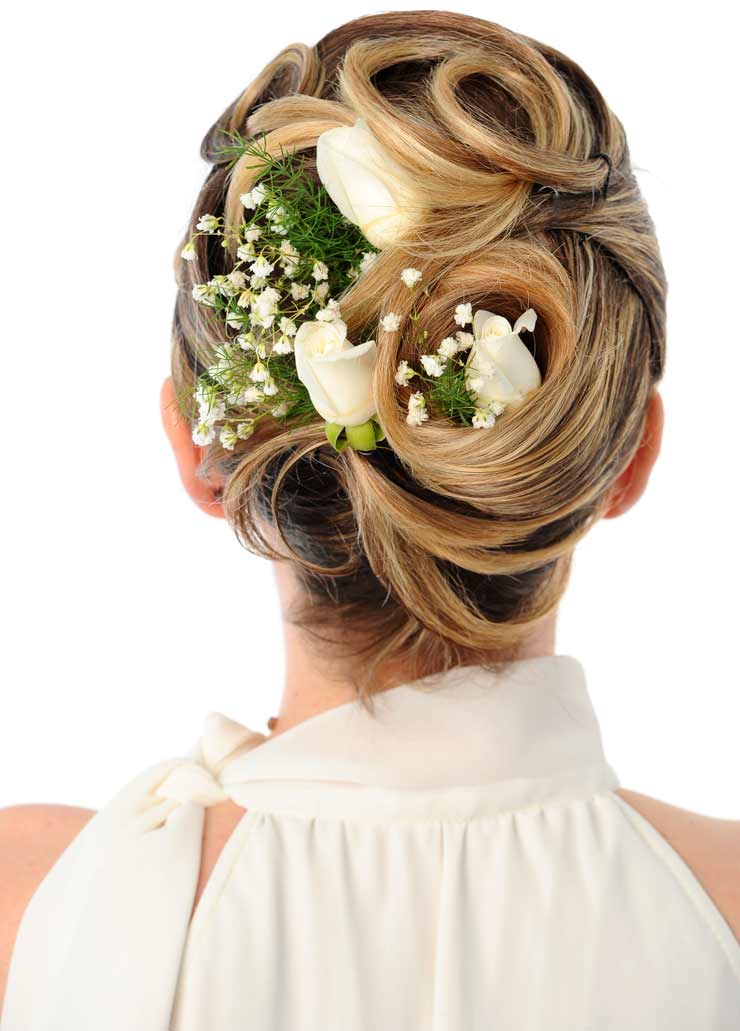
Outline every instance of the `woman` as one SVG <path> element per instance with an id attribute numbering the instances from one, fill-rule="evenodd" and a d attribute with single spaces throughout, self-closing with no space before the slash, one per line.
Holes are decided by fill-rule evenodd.
<path id="1" fill-rule="evenodd" d="M 420 11 L 369 16 L 340 27 L 313 48 L 295 45 L 282 52 L 220 119 L 203 144 L 212 166 L 179 254 L 172 374 L 162 389 L 163 419 L 187 492 L 206 512 L 227 518 L 247 547 L 274 559 L 285 622 L 287 678 L 280 712 L 264 735 L 212 713 L 195 749 L 142 772 L 98 813 L 55 807 L 19 807 L 2 813 L 2 980 L 8 975 L 2 1031 L 44 1029 L 422 1028 L 728 1030 L 740 1023 L 740 823 L 697 816 L 622 788 L 605 755 L 579 660 L 555 652 L 555 620 L 575 545 L 594 522 L 629 510 L 645 489 L 661 441 L 666 285 L 652 223 L 633 175 L 622 127 L 584 71 L 555 50 L 490 23 L 456 14 Z"/>

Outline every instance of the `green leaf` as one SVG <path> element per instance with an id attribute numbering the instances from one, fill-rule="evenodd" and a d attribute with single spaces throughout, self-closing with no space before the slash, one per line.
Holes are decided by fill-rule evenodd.
<path id="1" fill-rule="evenodd" d="M 325 422 L 325 431 L 328 441 L 337 452 L 341 452 L 349 443 L 348 439 L 344 438 L 340 440 L 339 438 L 346 427 L 335 423 Z"/>

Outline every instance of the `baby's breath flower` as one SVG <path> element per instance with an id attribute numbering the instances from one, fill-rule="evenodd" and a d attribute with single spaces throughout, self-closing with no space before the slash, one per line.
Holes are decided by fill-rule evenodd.
<path id="1" fill-rule="evenodd" d="M 424 396 L 421 392 L 416 392 L 410 395 L 408 402 L 408 413 L 406 417 L 406 421 L 409 425 L 418 426 L 428 420 L 429 416 L 426 407 L 426 402 Z"/>
<path id="2" fill-rule="evenodd" d="M 403 386 L 407 385 L 416 373 L 409 365 L 407 360 L 403 360 L 399 362 L 395 376 L 395 382 L 400 385 Z"/>
<path id="3" fill-rule="evenodd" d="M 501 415 L 505 410 L 505 404 L 499 401 L 493 400 L 489 406 L 496 416 Z"/>
<path id="4" fill-rule="evenodd" d="M 192 297 L 199 303 L 208 306 L 214 306 L 218 292 L 215 286 L 211 282 L 204 284 L 198 284 L 192 287 Z"/>
<path id="5" fill-rule="evenodd" d="M 295 300 L 302 300 L 308 297 L 310 290 L 309 286 L 304 284 L 292 283 L 290 289 L 291 296 Z"/>
<path id="6" fill-rule="evenodd" d="M 394 332 L 399 329 L 401 320 L 397 313 L 389 312 L 381 319 L 380 324 L 385 331 Z"/>
<path id="7" fill-rule="evenodd" d="M 195 397 L 199 410 L 199 420 L 202 422 L 215 422 L 224 417 L 225 413 L 225 404 L 220 392 L 219 387 L 213 383 L 208 383 L 207 385 L 196 390 Z"/>
<path id="8" fill-rule="evenodd" d="M 267 356 L 267 352 L 266 347 L 264 341 L 261 340 L 256 342 L 254 346 L 254 350 L 257 356 L 260 360 L 264 360 Z"/>
<path id="9" fill-rule="evenodd" d="M 279 389 L 273 377 L 268 375 L 263 384 L 263 391 L 266 396 L 273 396 L 277 394 Z"/>
<path id="10" fill-rule="evenodd" d="M 419 269 L 412 267 L 407 267 L 402 270 L 401 274 L 401 278 L 407 287 L 412 288 L 422 278 L 422 274 Z"/>
<path id="11" fill-rule="evenodd" d="M 279 249 L 282 255 L 291 259 L 295 259 L 300 256 L 298 251 L 290 240 L 286 239 L 281 242 Z"/>
<path id="12" fill-rule="evenodd" d="M 239 403 L 243 405 L 253 404 L 261 402 L 263 399 L 263 394 L 261 389 L 257 386 L 250 386 L 243 389 L 239 397 Z"/>
<path id="13" fill-rule="evenodd" d="M 253 296 L 252 289 L 246 289 L 238 297 L 236 302 L 238 306 L 244 308 L 249 307 Z"/>
<path id="14" fill-rule="evenodd" d="M 194 393 L 194 399 L 201 410 L 210 408 L 216 399 L 217 393 L 215 388 L 212 385 L 204 383 L 203 380 L 199 381 Z"/>
<path id="15" fill-rule="evenodd" d="M 268 377 L 268 371 L 266 366 L 261 361 L 257 361 L 249 373 L 249 378 L 254 382 L 264 382 Z"/>
<path id="16" fill-rule="evenodd" d="M 200 409 L 199 416 L 201 422 L 207 422 L 214 423 L 224 418 L 226 413 L 226 407 L 224 402 L 219 399 L 213 403 L 209 409 Z"/>
<path id="17" fill-rule="evenodd" d="M 461 303 L 456 306 L 454 314 L 454 319 L 459 325 L 463 327 L 473 321 L 472 307 L 472 303 Z"/>
<path id="18" fill-rule="evenodd" d="M 255 422 L 254 418 L 237 423 L 236 432 L 239 439 L 247 439 L 254 432 Z"/>
<path id="19" fill-rule="evenodd" d="M 420 361 L 426 373 L 430 376 L 437 378 L 443 374 L 445 367 L 445 361 L 437 355 L 431 354 L 425 354 L 420 356 Z"/>
<path id="20" fill-rule="evenodd" d="M 437 353 L 444 358 L 451 358 L 456 354 L 459 348 L 457 340 L 453 337 L 446 337 L 441 342 L 437 350 Z"/>
<path id="21" fill-rule="evenodd" d="M 266 277 L 273 271 L 274 267 L 263 255 L 259 255 L 249 267 L 252 272 L 257 276 L 262 277 Z"/>
<path id="22" fill-rule="evenodd" d="M 279 326 L 282 334 L 289 337 L 295 335 L 298 330 L 294 321 L 284 315 L 279 322 Z"/>
<path id="23" fill-rule="evenodd" d="M 321 321 L 330 322 L 341 318 L 341 313 L 339 303 L 333 298 L 328 301 L 327 306 L 319 311 L 316 315 L 316 320 Z"/>
<path id="24" fill-rule="evenodd" d="M 378 258 L 378 253 L 370 251 L 363 253 L 361 262 L 360 263 L 360 271 L 364 273 L 366 272 L 374 265 Z"/>
<path id="25" fill-rule="evenodd" d="M 253 242 L 247 242 L 239 246 L 237 250 L 237 258 L 241 261 L 246 261 L 256 256 L 256 251 Z"/>
<path id="26" fill-rule="evenodd" d="M 293 352 L 293 346 L 289 337 L 285 335 L 281 335 L 274 344 L 271 352 L 278 355 L 285 355 Z"/>
<path id="27" fill-rule="evenodd" d="M 217 359 L 214 365 L 210 367 L 208 371 L 210 375 L 215 376 L 216 372 L 222 374 L 231 368 L 233 357 L 232 349 L 226 343 L 222 348 L 215 356 Z"/>
<path id="28" fill-rule="evenodd" d="M 204 214 L 200 216 L 196 226 L 197 231 L 204 233 L 211 233 L 218 229 L 220 224 L 220 219 L 214 215 L 208 214 Z"/>
<path id="29" fill-rule="evenodd" d="M 200 446 L 205 446 L 211 443 L 215 437 L 215 429 L 212 423 L 206 422 L 200 422 L 193 428 L 192 437 L 194 443 Z"/>
<path id="30" fill-rule="evenodd" d="M 238 335 L 235 339 L 235 343 L 243 350 L 248 351 L 253 349 L 254 340 L 253 331 L 249 330 Z"/>
<path id="31" fill-rule="evenodd" d="M 245 240 L 249 243 L 253 243 L 262 236 L 262 229 L 258 227 L 253 227 L 246 230 L 243 235 Z"/>
<path id="32" fill-rule="evenodd" d="M 287 413 L 289 407 L 287 402 L 283 401 L 271 409 L 271 415 L 276 418 L 280 418 L 284 417 Z"/>
<path id="33" fill-rule="evenodd" d="M 468 350 L 473 344 L 475 339 L 473 334 L 462 330 L 460 330 L 455 333 L 455 338 L 458 343 L 458 350 Z"/>
<path id="34" fill-rule="evenodd" d="M 327 265 L 322 261 L 316 261 L 313 266 L 311 274 L 314 279 L 318 281 L 325 280 L 328 278 L 328 273 L 329 271 Z"/>
<path id="35" fill-rule="evenodd" d="M 235 429 L 229 425 L 225 425 L 221 430 L 219 436 L 220 442 L 225 449 L 233 450 L 238 438 Z"/>
<path id="36" fill-rule="evenodd" d="M 484 408 L 476 407 L 472 420 L 472 424 L 474 428 L 481 429 L 491 428 L 494 424 L 496 420 L 496 415 L 490 406 Z"/>
<path id="37" fill-rule="evenodd" d="M 313 290 L 313 296 L 315 300 L 323 302 L 327 297 L 329 290 L 329 285 L 327 281 L 325 281 L 318 284 Z"/>
<path id="38" fill-rule="evenodd" d="M 192 261 L 196 260 L 197 256 L 195 244 L 192 239 L 185 244 L 180 253 L 181 258 L 187 261 Z"/>
<path id="39" fill-rule="evenodd" d="M 267 192 L 263 184 L 257 184 L 253 189 L 240 195 L 240 201 L 245 208 L 254 209 L 265 199 Z"/>
<path id="40" fill-rule="evenodd" d="M 293 261 L 288 261 L 283 263 L 283 269 L 284 275 L 288 278 L 293 278 L 297 275 L 298 266 L 297 262 Z"/>
<path id="41" fill-rule="evenodd" d="M 224 366 L 223 359 L 220 359 L 219 361 L 207 369 L 208 374 L 213 381 L 223 384 L 227 378 L 226 373 L 226 369 Z"/>
<path id="42" fill-rule="evenodd" d="M 260 296 L 269 300 L 270 304 L 277 305 L 281 298 L 280 291 L 276 288 L 271 286 L 263 290 Z"/>
<path id="43" fill-rule="evenodd" d="M 468 391 L 475 395 L 481 390 L 482 390 L 486 380 L 482 377 L 471 376 L 467 378 L 466 386 Z"/>
<path id="44" fill-rule="evenodd" d="M 226 323 L 231 329 L 241 330 L 244 326 L 245 315 L 233 311 L 229 311 L 226 316 Z"/>
<path id="45" fill-rule="evenodd" d="M 226 282 L 221 289 L 233 295 L 244 290 L 246 286 L 247 280 L 245 274 L 241 271 L 236 269 L 227 275 Z"/>
<path id="46" fill-rule="evenodd" d="M 267 213 L 267 219 L 273 222 L 281 222 L 286 212 L 284 206 L 280 205 L 275 206 L 270 208 Z"/>
<path id="47" fill-rule="evenodd" d="M 251 304 L 252 310 L 250 314 L 250 321 L 254 324 L 267 328 L 271 326 L 275 317 L 277 304 L 280 298 L 280 294 L 275 288 L 267 287 L 253 298 Z"/>

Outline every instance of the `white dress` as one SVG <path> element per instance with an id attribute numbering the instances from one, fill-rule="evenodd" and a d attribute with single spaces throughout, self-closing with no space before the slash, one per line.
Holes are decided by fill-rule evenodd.
<path id="1" fill-rule="evenodd" d="M 136 777 L 86 825 L 41 884 L 24 914 L 11 964 L 2 1031 L 525 1031 L 737 1031 L 740 1026 L 740 943 L 687 865 L 652 826 L 614 792 L 618 779 L 605 757 L 582 665 L 569 655 L 513 661 L 498 675 L 474 665 L 381 693 L 374 717 L 353 701 L 319 714 L 270 739 L 214 713 L 192 753 L 157 764 Z M 198 876 L 204 808 L 228 797 L 247 809 L 222 852 L 189 924 Z"/>

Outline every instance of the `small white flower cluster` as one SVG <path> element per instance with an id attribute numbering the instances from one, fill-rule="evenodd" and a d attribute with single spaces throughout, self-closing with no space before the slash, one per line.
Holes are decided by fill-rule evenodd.
<path id="1" fill-rule="evenodd" d="M 436 353 L 422 354 L 419 360 L 428 376 L 438 378 L 442 376 L 446 369 L 450 360 L 455 358 L 458 354 L 467 350 L 472 346 L 473 340 L 472 334 L 461 331 L 457 331 L 454 335 L 443 338 L 437 348 Z"/>
<path id="2" fill-rule="evenodd" d="M 209 390 L 205 385 L 199 385 L 195 392 L 195 400 L 198 407 L 198 419 L 193 432 L 193 438 L 194 442 L 203 446 L 210 443 L 216 436 L 215 423 L 225 416 L 225 405 L 215 390 Z"/>
<path id="3" fill-rule="evenodd" d="M 413 392 L 408 399 L 408 413 L 406 419 L 407 423 L 412 426 L 418 426 L 429 419 L 429 415 L 426 406 L 426 402 L 423 393 L 419 392 Z"/>
<path id="4" fill-rule="evenodd" d="M 202 447 L 216 440 L 218 422 L 222 424 L 217 437 L 224 448 L 233 449 L 238 441 L 253 434 L 257 421 L 265 415 L 284 420 L 307 399 L 293 360 L 294 339 L 302 322 L 314 320 L 327 323 L 342 321 L 339 301 L 330 295 L 332 282 L 342 290 L 373 267 L 378 255 L 373 251 L 359 249 L 357 258 L 331 267 L 322 259 L 300 252 L 290 240 L 286 209 L 264 184 L 260 182 L 239 197 L 245 212 L 244 222 L 234 229 L 226 226 L 222 218 L 205 212 L 197 220 L 194 235 L 180 251 L 184 261 L 197 261 L 197 236 L 220 236 L 225 249 L 231 247 L 237 259 L 232 270 L 191 288 L 194 301 L 218 315 L 230 335 L 218 348 L 213 364 L 198 378 L 193 396 L 198 409 L 192 439 Z"/>
<path id="5" fill-rule="evenodd" d="M 413 368 L 405 358 L 398 363 L 394 381 L 400 386 L 409 387 L 414 376 L 428 381 L 431 385 L 430 393 L 437 407 L 457 415 L 463 410 L 466 414 L 465 420 L 476 429 L 491 428 L 505 409 L 505 404 L 495 400 L 484 404 L 478 404 L 477 395 L 483 385 L 483 378 L 469 373 L 467 360 L 460 359 L 460 355 L 471 351 L 475 343 L 475 335 L 463 328 L 473 323 L 474 317 L 471 302 L 457 304 L 453 314 L 453 321 L 461 328 L 441 340 L 435 352 L 419 354 L 419 363 L 422 371 Z M 429 419 L 426 396 L 418 390 L 409 395 L 406 422 L 412 426 L 418 426 Z M 398 319 L 391 313 L 385 319 Z M 389 325 L 383 328 L 399 328 Z M 426 332 L 420 340 L 426 340 Z"/>
<path id="6" fill-rule="evenodd" d="M 422 273 L 419 269 L 412 267 L 407 267 L 402 270 L 401 275 L 401 279 L 408 288 L 412 288 L 422 279 Z"/>
<path id="7" fill-rule="evenodd" d="M 378 253 L 374 251 L 363 252 L 361 260 L 358 265 L 349 269 L 348 274 L 350 279 L 356 279 L 360 276 L 368 272 L 375 264 L 378 258 Z"/>

